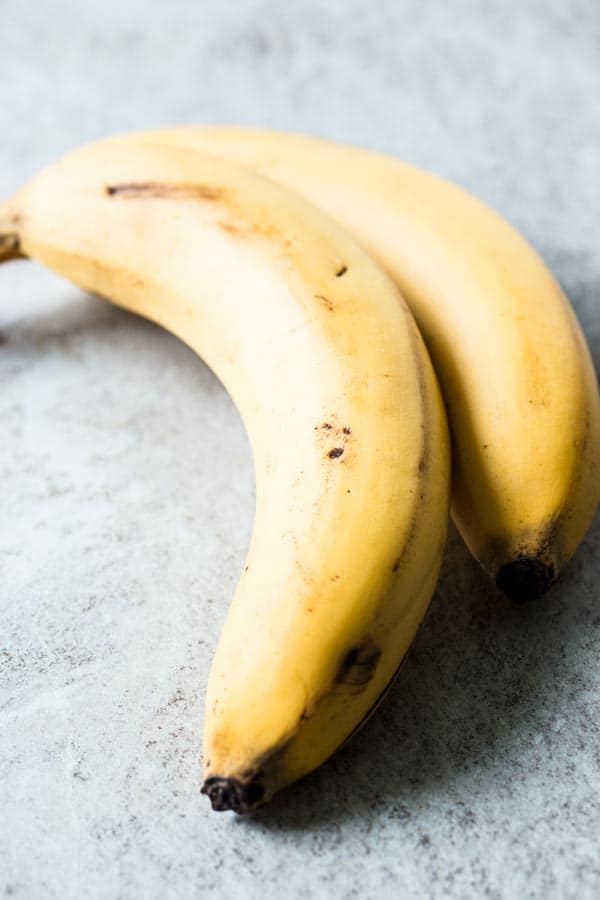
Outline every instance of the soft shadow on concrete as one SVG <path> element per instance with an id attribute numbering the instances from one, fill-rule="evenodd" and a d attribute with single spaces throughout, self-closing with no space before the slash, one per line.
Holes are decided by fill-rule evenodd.
<path id="1" fill-rule="evenodd" d="M 77 342 L 85 337 L 94 339 L 104 332 L 128 327 L 132 321 L 145 322 L 142 318 L 117 307 L 97 295 L 85 294 L 72 285 L 66 285 L 63 291 L 58 291 L 55 285 L 48 302 L 48 309 L 26 309 L 21 316 L 18 310 L 12 309 L 10 319 L 2 325 L 0 344 L 8 351 L 19 353 L 26 358 L 33 353 L 39 354 L 57 348 L 62 353 L 68 353 L 70 349 L 77 350 Z M 29 263 L 17 263 L 25 267 Z M 39 289 L 33 292 L 38 295 Z"/>

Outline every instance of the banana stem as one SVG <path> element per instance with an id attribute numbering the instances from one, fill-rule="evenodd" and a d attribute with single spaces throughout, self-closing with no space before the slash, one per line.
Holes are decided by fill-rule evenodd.
<path id="1" fill-rule="evenodd" d="M 0 264 L 13 259 L 26 258 L 22 252 L 21 253 L 19 236 L 14 233 L 0 233 Z"/>
<path id="2" fill-rule="evenodd" d="M 26 258 L 21 249 L 20 228 L 22 220 L 18 210 L 8 203 L 2 203 L 0 206 L 0 264 L 13 259 Z"/>

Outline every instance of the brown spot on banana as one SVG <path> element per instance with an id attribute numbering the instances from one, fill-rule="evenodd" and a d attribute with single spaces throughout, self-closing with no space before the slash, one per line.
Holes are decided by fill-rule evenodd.
<path id="1" fill-rule="evenodd" d="M 222 230 L 234 237 L 243 237 L 243 230 L 240 226 L 230 222 L 223 221 L 218 223 Z"/>
<path id="2" fill-rule="evenodd" d="M 336 446 L 324 449 L 327 457 L 332 460 L 341 458 L 347 449 L 352 433 L 352 429 L 348 426 L 343 426 L 329 422 L 325 422 L 320 425 L 315 426 L 314 430 L 318 433 L 324 433 L 323 436 L 327 435 L 327 437 L 336 440 Z"/>
<path id="3" fill-rule="evenodd" d="M 334 312 L 334 305 L 332 301 L 328 298 L 322 295 L 315 295 L 315 299 L 320 300 L 325 308 L 330 312 Z"/>
<path id="4" fill-rule="evenodd" d="M 107 185 L 105 189 L 106 195 L 112 197 L 162 199 L 194 199 L 215 201 L 222 200 L 226 193 L 223 188 L 208 185 L 188 183 L 180 184 L 161 182 L 126 182 L 113 185 Z"/>

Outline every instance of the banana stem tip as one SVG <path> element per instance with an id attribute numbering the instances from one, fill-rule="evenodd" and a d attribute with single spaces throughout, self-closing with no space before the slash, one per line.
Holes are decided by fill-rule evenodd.
<path id="1" fill-rule="evenodd" d="M 262 803 L 265 791 L 263 786 L 256 782 L 244 784 L 237 779 L 218 776 L 213 776 L 206 779 L 200 792 L 209 796 L 213 811 L 233 811 L 239 814 L 246 814 L 254 810 Z"/>
<path id="2" fill-rule="evenodd" d="M 521 557 L 501 567 L 497 575 L 496 580 L 497 586 L 513 601 L 520 603 L 530 600 L 535 600 L 546 592 L 554 582 L 556 577 L 554 567 L 543 563 L 534 557 Z"/>
<path id="3" fill-rule="evenodd" d="M 20 241 L 18 235 L 13 233 L 0 233 L 0 263 L 13 259 L 23 258 L 20 247 Z"/>

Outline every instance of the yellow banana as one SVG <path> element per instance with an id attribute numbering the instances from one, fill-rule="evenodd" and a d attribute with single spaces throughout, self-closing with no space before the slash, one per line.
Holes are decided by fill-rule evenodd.
<path id="1" fill-rule="evenodd" d="M 83 148 L 41 174 L 0 208 L 0 258 L 33 257 L 82 287 L 163 325 L 195 349 L 225 383 L 244 418 L 255 460 L 256 516 L 247 562 L 226 620 L 211 671 L 206 700 L 204 789 L 216 809 L 248 810 L 320 764 L 363 722 L 391 681 L 414 636 L 432 594 L 441 559 L 449 507 L 449 452 L 444 411 L 431 365 L 415 324 L 391 279 L 333 221 L 293 193 L 238 166 L 196 152 L 133 139 Z"/>
<path id="2" fill-rule="evenodd" d="M 296 190 L 338 219 L 393 276 L 417 319 L 441 383 L 453 441 L 453 517 L 470 550 L 507 594 L 520 601 L 543 593 L 575 551 L 590 524 L 600 498 L 600 408 L 596 378 L 584 338 L 567 299 L 537 254 L 505 221 L 465 191 L 437 177 L 394 159 L 301 136 L 234 128 L 173 128 L 149 132 L 150 140 L 210 152 L 252 168 Z"/>

